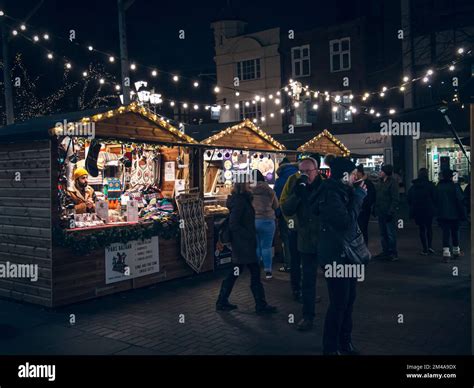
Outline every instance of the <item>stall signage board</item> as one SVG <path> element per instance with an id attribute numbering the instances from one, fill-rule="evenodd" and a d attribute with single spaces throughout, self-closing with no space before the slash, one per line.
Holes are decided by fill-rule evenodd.
<path id="1" fill-rule="evenodd" d="M 108 284 L 131 279 L 159 272 L 159 259 L 158 236 L 155 236 L 150 239 L 129 241 L 127 244 L 118 243 L 112 244 L 105 248 L 105 282 Z"/>

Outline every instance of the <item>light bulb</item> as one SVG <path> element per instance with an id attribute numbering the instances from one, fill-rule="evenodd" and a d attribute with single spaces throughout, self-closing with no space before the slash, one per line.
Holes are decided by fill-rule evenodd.
<path id="1" fill-rule="evenodd" d="M 34 41 L 37 42 L 39 41 L 39 36 L 35 35 L 33 38 Z"/>
<path id="2" fill-rule="evenodd" d="M 154 77 L 156 77 L 158 73 L 157 72 L 156 70 L 152 70 L 151 75 Z"/>
<path id="3" fill-rule="evenodd" d="M 367 91 L 365 94 L 364 92 L 364 97 L 367 98 L 371 97 L 370 96 L 370 95 Z"/>
<path id="4" fill-rule="evenodd" d="M 234 105 L 235 109 L 239 109 L 239 104 L 237 103 L 235 104 Z"/>
<path id="5" fill-rule="evenodd" d="M 464 48 L 459 48 L 457 52 L 459 53 L 457 54 L 463 54 L 464 52 Z"/>
<path id="6" fill-rule="evenodd" d="M 93 46 L 88 46 L 88 50 L 91 51 L 93 51 Z"/>
<path id="7" fill-rule="evenodd" d="M 279 100 L 281 99 L 276 98 L 274 101 L 276 105 L 279 105 L 281 101 Z"/>
<path id="8" fill-rule="evenodd" d="M 133 62 L 130 67 L 131 70 L 135 70 L 136 68 L 136 66 Z"/>
<path id="9" fill-rule="evenodd" d="M 393 114 L 396 113 L 395 109 L 390 109 L 389 112 L 389 114 Z"/>
<path id="10" fill-rule="evenodd" d="M 217 93 L 221 92 L 220 91 L 220 88 L 217 86 L 214 87 L 214 92 Z"/>
<path id="11" fill-rule="evenodd" d="M 261 97 L 258 95 L 256 95 L 255 98 L 256 101 L 260 101 Z"/>
<path id="12" fill-rule="evenodd" d="M 261 102 L 265 102 L 265 97 L 261 97 Z"/>
<path id="13" fill-rule="evenodd" d="M 405 91 L 405 86 L 401 86 L 400 89 L 400 91 Z"/>
<path id="14" fill-rule="evenodd" d="M 66 63 L 66 68 L 70 69 L 72 66 L 70 63 Z"/>
<path id="15" fill-rule="evenodd" d="M 387 89 L 388 88 L 384 86 L 382 89 L 382 90 L 384 93 Z"/>
<path id="16" fill-rule="evenodd" d="M 228 110 L 230 109 L 230 106 L 229 105 L 225 105 L 225 109 Z"/>
<path id="17" fill-rule="evenodd" d="M 255 118 L 251 121 L 253 121 L 253 123 L 257 123 L 257 119 Z"/>
<path id="18" fill-rule="evenodd" d="M 376 113 L 376 117 L 380 117 L 380 113 Z"/>
<path id="19" fill-rule="evenodd" d="M 297 108 L 301 105 L 300 104 L 299 102 L 295 102 L 294 105 L 295 108 Z"/>
<path id="20" fill-rule="evenodd" d="M 369 113 L 372 114 L 376 113 L 375 112 L 375 110 L 374 109 L 370 109 Z"/>
<path id="21" fill-rule="evenodd" d="M 193 85 L 196 89 L 199 85 L 199 84 L 196 80 L 193 84 Z"/>
<path id="22" fill-rule="evenodd" d="M 115 60 L 114 56 L 110 56 L 109 59 L 110 62 L 113 63 L 115 62 Z"/>
<path id="23" fill-rule="evenodd" d="M 319 108 L 318 104 L 314 104 L 313 107 L 314 110 L 317 110 Z"/>
<path id="24" fill-rule="evenodd" d="M 277 96 L 280 96 L 281 94 L 280 90 L 279 92 L 278 90 L 276 93 Z"/>
<path id="25" fill-rule="evenodd" d="M 428 75 L 432 75 L 433 74 L 433 70 L 431 69 L 430 68 L 427 72 Z"/>
<path id="26" fill-rule="evenodd" d="M 449 68 L 450 71 L 454 71 L 455 70 L 455 66 L 453 65 L 452 64 Z"/>
<path id="27" fill-rule="evenodd" d="M 273 94 L 270 94 L 268 97 L 270 100 L 273 99 Z"/>
<path id="28" fill-rule="evenodd" d="M 426 83 L 429 81 L 429 78 L 425 76 L 423 79 L 423 82 Z"/>
<path id="29" fill-rule="evenodd" d="M 85 70 L 82 75 L 85 77 L 87 77 L 88 74 Z"/>
<path id="30" fill-rule="evenodd" d="M 283 114 L 285 112 L 284 109 L 280 109 L 280 113 Z"/>
<path id="31" fill-rule="evenodd" d="M 187 109 L 188 108 L 188 104 L 187 103 L 183 103 L 183 108 Z"/>
<path id="32" fill-rule="evenodd" d="M 265 116 L 262 116 L 261 119 L 263 123 L 265 120 Z"/>
<path id="33" fill-rule="evenodd" d="M 177 75 L 174 75 L 173 77 L 173 81 L 176 82 L 178 82 L 179 78 Z"/>
<path id="34" fill-rule="evenodd" d="M 47 57 L 50 59 L 53 59 L 53 54 L 49 53 L 48 53 Z"/>
<path id="35" fill-rule="evenodd" d="M 174 107 L 175 106 L 175 102 L 173 101 L 171 101 L 170 104 L 171 107 Z"/>
<path id="36" fill-rule="evenodd" d="M 120 90 L 121 88 L 121 86 L 120 85 L 116 85 L 115 88 L 116 90 Z"/>
<path id="37" fill-rule="evenodd" d="M 100 84 L 104 84 L 105 82 L 105 80 L 104 79 L 100 79 L 99 82 Z"/>
<path id="38" fill-rule="evenodd" d="M 26 27 L 23 23 L 20 27 L 21 30 L 24 31 L 26 30 Z"/>
<path id="39" fill-rule="evenodd" d="M 337 106 L 333 106 L 332 110 L 333 112 L 337 112 L 338 111 L 338 107 Z"/>
<path id="40" fill-rule="evenodd" d="M 196 104 L 193 106 L 195 110 L 198 110 L 199 108 L 200 107 Z"/>
<path id="41" fill-rule="evenodd" d="M 240 92 L 236 91 L 235 94 L 235 96 L 239 96 L 240 94 Z"/>
<path id="42" fill-rule="evenodd" d="M 245 106 L 247 106 L 247 108 L 250 104 L 247 100 L 245 103 Z"/>
<path id="43" fill-rule="evenodd" d="M 3 10 L 0 10 L 0 16 L 4 16 L 5 14 Z"/>
<path id="44" fill-rule="evenodd" d="M 408 76 L 404 76 L 403 79 L 404 82 L 408 82 L 409 81 L 409 77 Z"/>
<path id="45" fill-rule="evenodd" d="M 12 33 L 15 37 L 18 33 L 18 31 L 17 30 L 13 30 Z"/>
<path id="46" fill-rule="evenodd" d="M 270 113 L 270 117 L 274 118 L 272 117 L 274 117 L 274 113 Z"/>
<path id="47" fill-rule="evenodd" d="M 380 94 L 380 97 L 384 97 L 385 95 L 384 91 L 383 93 L 382 91 Z"/>
<path id="48" fill-rule="evenodd" d="M 48 34 L 44 34 L 43 37 L 45 40 L 49 40 L 49 35 Z"/>
<path id="49" fill-rule="evenodd" d="M 350 96 L 349 96 L 350 101 L 351 100 L 355 97 L 351 94 Z"/>

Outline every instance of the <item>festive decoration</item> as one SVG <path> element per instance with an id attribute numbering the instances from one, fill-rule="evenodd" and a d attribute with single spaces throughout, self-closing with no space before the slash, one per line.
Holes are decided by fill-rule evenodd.
<path id="1" fill-rule="evenodd" d="M 346 157 L 350 155 L 350 150 L 344 146 L 344 144 L 330 133 L 329 131 L 325 129 L 321 133 L 298 148 L 297 150 L 303 152 L 320 152 L 316 144 L 321 141 L 323 137 L 328 139 L 330 141 L 341 150 L 342 155 L 340 156 Z"/>
<path id="2" fill-rule="evenodd" d="M 246 119 L 241 123 L 225 129 L 218 133 L 206 139 L 201 142 L 203 144 L 212 145 L 218 140 L 225 136 L 229 135 L 244 128 L 247 128 L 254 132 L 268 143 L 278 150 L 283 150 L 287 148 L 277 141 L 271 136 L 263 131 L 248 119 Z"/>
<path id="3" fill-rule="evenodd" d="M 111 228 L 99 229 L 94 229 L 92 234 L 85 231 L 67 231 L 60 227 L 53 228 L 53 245 L 69 248 L 75 252 L 81 254 L 86 254 L 96 249 L 101 249 L 114 243 L 125 243 L 135 240 L 143 240 L 148 239 L 154 236 L 158 236 L 167 240 L 179 237 L 179 226 L 178 217 L 174 214 L 170 214 L 168 220 L 159 222 L 157 221 L 150 223 L 140 223 L 135 225 L 115 226 Z"/>

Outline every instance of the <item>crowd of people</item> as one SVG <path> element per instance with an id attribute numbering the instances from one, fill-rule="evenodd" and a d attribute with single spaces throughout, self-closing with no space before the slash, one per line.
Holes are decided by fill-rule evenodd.
<path id="1" fill-rule="evenodd" d="M 380 235 L 381 252 L 372 258 L 391 261 L 398 261 L 397 236 L 400 220 L 400 185 L 394 174 L 393 165 L 382 165 L 378 181 L 374 182 L 366 174 L 362 165 L 357 166 L 348 158 L 326 156 L 325 162 L 331 169 L 327 177 L 320 172 L 321 156 L 313 153 L 294 164 L 285 158 L 277 171 L 278 178 L 273 189 L 265 181 L 263 175 L 257 172 L 257 182 L 250 182 L 250 176 L 235 184 L 226 204 L 230 210 L 228 225 L 234 266 L 222 283 L 216 306 L 217 310 L 228 311 L 238 307 L 228 301 L 234 284 L 246 266 L 250 270 L 250 287 L 253 294 L 257 313 L 275 313 L 277 308 L 267 303 L 260 273 L 262 266 L 267 280 L 272 278 L 272 248 L 276 230 L 279 230 L 284 262 L 279 271 L 290 273 L 291 290 L 294 300 L 302 303 L 302 317 L 297 324 L 297 329 L 301 331 L 312 330 L 315 314 L 315 305 L 321 298 L 315 294 L 318 267 L 324 268 L 329 265 L 364 266 L 371 258 L 368 248 L 369 235 L 368 227 L 371 216 L 377 217 Z M 436 216 L 442 229 L 443 241 L 443 260 L 460 257 L 459 228 L 461 222 L 467 218 L 470 190 L 469 185 L 464 192 L 455 180 L 455 172 L 446 169 L 441 172 L 440 181 L 436 186 L 428 180 L 428 170 L 420 169 L 418 178 L 414 180 L 406 195 L 411 216 L 419 227 L 422 255 L 436 254 L 432 244 L 433 239 L 432 226 L 433 220 Z M 325 271 L 325 277 L 329 298 L 329 304 L 324 323 L 323 354 L 360 354 L 352 342 L 352 312 L 356 294 L 357 279 L 353 276 L 334 276 Z"/>

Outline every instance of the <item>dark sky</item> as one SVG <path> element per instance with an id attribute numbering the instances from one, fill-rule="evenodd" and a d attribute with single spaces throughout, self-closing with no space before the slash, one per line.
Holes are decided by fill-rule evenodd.
<path id="1" fill-rule="evenodd" d="M 299 31 L 355 17 L 364 0 L 298 1 L 293 4 L 264 0 L 191 1 L 169 0 L 135 0 L 127 12 L 127 37 L 130 61 L 137 61 L 138 70 L 132 74 L 132 82 L 142 78 L 153 81 L 153 85 L 168 96 L 179 97 L 201 102 L 209 102 L 213 100 L 211 93 L 215 71 L 213 34 L 210 25 L 212 21 L 230 13 L 248 22 L 249 30 L 254 31 L 275 27 Z M 117 0 L 44 0 L 41 6 L 27 22 L 36 30 L 28 30 L 27 34 L 48 32 L 52 37 L 50 41 L 41 43 L 54 52 L 67 56 L 77 66 L 85 67 L 91 62 L 104 63 L 107 71 L 120 79 L 120 63 L 109 64 L 104 56 L 70 44 L 67 40 L 71 29 L 76 30 L 76 41 L 84 46 L 90 44 L 99 50 L 119 55 Z M 11 53 L 22 52 L 30 74 L 40 76 L 43 81 L 41 88 L 46 89 L 60 84 L 64 64 L 60 61 L 48 62 L 44 50 L 19 37 L 10 41 Z M 190 87 L 191 79 L 177 85 L 170 82 L 170 75 L 162 75 L 154 79 L 149 76 L 151 70 L 140 68 L 140 64 L 154 66 L 158 69 L 192 77 L 210 73 L 206 81 L 202 78 L 199 91 Z M 0 5 L 5 13 L 16 19 L 23 20 L 40 0 L 0 0 Z M 180 29 L 185 30 L 186 38 L 182 41 L 178 35 Z M 11 20 L 7 19 L 8 24 L 13 26 Z"/>

